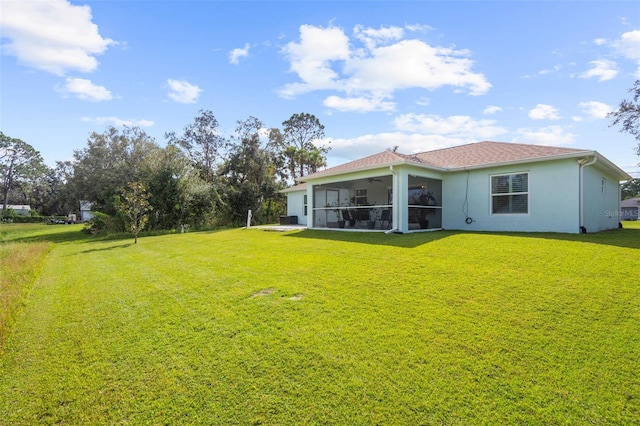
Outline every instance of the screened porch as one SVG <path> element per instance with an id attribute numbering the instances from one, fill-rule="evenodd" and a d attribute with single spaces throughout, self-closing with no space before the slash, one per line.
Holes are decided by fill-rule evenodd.
<path id="1" fill-rule="evenodd" d="M 408 231 L 438 229 L 442 227 L 442 184 L 440 180 L 408 175 L 406 184 L 398 186 L 406 188 L 404 197 L 397 197 L 400 201 L 396 200 L 393 195 L 393 175 L 383 175 L 368 178 L 335 182 L 313 186 L 312 193 L 313 200 L 312 219 L 314 228 L 332 228 L 350 230 L 371 230 L 384 231 L 400 228 L 394 222 L 394 203 L 402 206 L 395 216 L 396 221 L 407 221 L 403 228 Z"/>

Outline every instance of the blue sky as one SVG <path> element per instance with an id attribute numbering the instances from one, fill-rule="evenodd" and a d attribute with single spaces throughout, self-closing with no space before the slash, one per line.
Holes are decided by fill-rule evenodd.
<path id="1" fill-rule="evenodd" d="M 48 164 L 72 158 L 73 150 L 84 148 L 91 131 L 103 132 L 108 125 L 137 125 L 163 145 L 165 132 L 180 132 L 202 109 L 211 110 L 220 123 L 221 133 L 231 135 L 237 121 L 256 116 L 268 127 L 278 127 L 294 113 L 304 112 L 316 115 L 324 125 L 330 147 L 329 166 L 397 146 L 403 154 L 486 140 L 553 145 L 597 150 L 633 176 L 640 177 L 639 159 L 634 153 L 635 139 L 610 127 L 605 114 L 617 105 L 640 76 L 640 3 L 576 1 L 556 2 L 310 1 L 130 1 L 4 0 L 0 3 L 1 43 L 0 130 L 39 149 Z"/>

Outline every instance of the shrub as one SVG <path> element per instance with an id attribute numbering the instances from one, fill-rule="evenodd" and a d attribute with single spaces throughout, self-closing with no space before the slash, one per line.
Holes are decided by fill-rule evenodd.
<path id="1" fill-rule="evenodd" d="M 85 223 L 83 231 L 93 235 L 100 235 L 116 233 L 120 233 L 125 231 L 125 225 L 122 219 L 118 217 L 113 217 L 101 212 L 92 212 L 93 216 L 90 220 Z"/>
<path id="2" fill-rule="evenodd" d="M 45 221 L 45 218 L 38 216 L 14 216 L 10 219 L 12 223 L 41 223 Z"/>

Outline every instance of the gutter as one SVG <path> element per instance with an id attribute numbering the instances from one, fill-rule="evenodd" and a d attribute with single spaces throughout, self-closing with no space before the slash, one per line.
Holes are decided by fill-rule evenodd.
<path id="1" fill-rule="evenodd" d="M 592 165 L 597 162 L 597 158 L 594 154 L 594 156 L 580 159 L 576 160 L 579 166 L 579 229 L 581 233 L 586 233 L 587 231 L 584 225 L 584 168 Z"/>

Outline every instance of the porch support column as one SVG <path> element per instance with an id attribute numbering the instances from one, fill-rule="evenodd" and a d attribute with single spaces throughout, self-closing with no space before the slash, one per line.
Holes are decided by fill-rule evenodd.
<path id="1" fill-rule="evenodd" d="M 307 194 L 307 229 L 312 229 L 314 226 L 315 214 L 314 210 L 315 206 L 315 200 L 313 194 L 314 194 L 313 185 L 308 183 L 306 188 Z"/>
<path id="2" fill-rule="evenodd" d="M 395 170 L 393 165 L 389 167 L 391 173 L 392 179 L 392 191 L 391 206 L 392 214 L 391 218 L 392 222 L 391 227 L 393 229 L 399 230 L 399 219 L 400 215 L 399 210 L 398 196 L 399 192 L 399 179 L 398 172 Z"/>
<path id="3" fill-rule="evenodd" d="M 393 213 L 393 226 L 399 231 L 404 233 L 409 231 L 408 216 L 408 173 L 405 168 L 395 169 L 395 173 L 393 176 L 393 196 L 394 200 Z"/>

